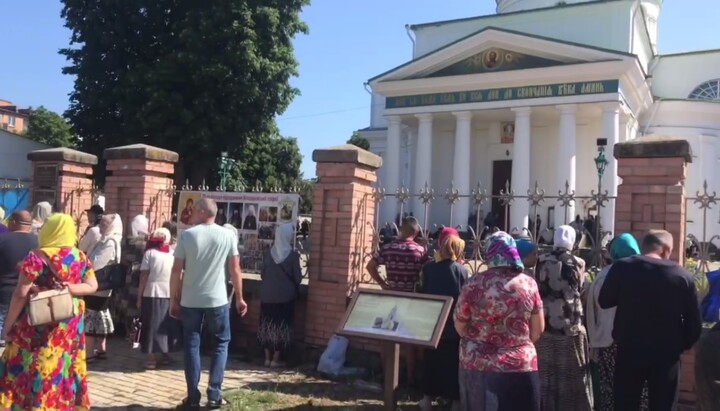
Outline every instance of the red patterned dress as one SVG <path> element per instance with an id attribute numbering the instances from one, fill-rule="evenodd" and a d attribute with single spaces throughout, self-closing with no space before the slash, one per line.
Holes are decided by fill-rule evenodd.
<path id="1" fill-rule="evenodd" d="M 0 361 L 0 407 L 12 410 L 88 410 L 90 406 L 86 377 L 87 373 L 83 315 L 85 310 L 83 299 L 74 298 L 77 316 L 57 324 L 34 327 L 29 325 L 26 311 L 21 314 L 9 334 L 7 345 Z M 70 283 L 81 283 L 86 277 L 95 275 L 92 266 L 83 253 L 76 248 L 62 248 L 55 254 L 50 256 L 50 260 L 56 269 L 61 280 Z M 51 274 L 37 255 L 31 254 L 19 264 L 19 272 L 42 289 L 52 288 Z"/>

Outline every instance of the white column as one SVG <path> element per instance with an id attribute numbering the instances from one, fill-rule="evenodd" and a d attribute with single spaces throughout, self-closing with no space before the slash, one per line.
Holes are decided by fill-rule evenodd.
<path id="1" fill-rule="evenodd" d="M 620 142 L 620 107 L 618 103 L 610 103 L 603 106 L 602 125 L 603 132 L 602 137 L 607 139 L 607 145 L 605 149 L 605 156 L 608 162 L 603 178 L 602 185 L 602 190 L 608 192 L 609 197 L 617 197 L 617 188 L 619 181 L 617 174 L 617 162 L 613 155 L 614 149 L 614 145 Z M 600 211 L 600 223 L 604 231 L 608 231 L 615 235 L 614 225 L 615 221 L 615 201 L 609 200 Z"/>
<path id="2" fill-rule="evenodd" d="M 432 188 L 431 174 L 432 176 L 432 139 L 433 115 L 429 113 L 415 115 L 418 119 L 417 154 L 416 161 L 415 186 L 414 195 L 418 195 L 424 188 L 426 183 Z M 416 198 L 416 203 L 414 215 L 423 226 L 426 218 L 424 204 L 420 198 Z M 428 215 L 430 210 L 428 206 Z"/>
<path id="3" fill-rule="evenodd" d="M 562 105 L 557 107 L 560 113 L 559 132 L 558 148 L 556 152 L 557 156 L 555 160 L 557 165 L 556 182 L 557 189 L 564 192 L 566 182 L 569 184 L 569 192 L 576 190 L 576 131 L 577 133 L 576 117 L 577 105 Z M 575 212 L 576 202 L 571 202 L 567 208 L 561 206 L 559 201 L 555 206 L 555 227 L 572 222 L 575 217 Z"/>
<path id="4" fill-rule="evenodd" d="M 400 184 L 401 160 L 401 121 L 399 116 L 387 116 L 388 127 L 386 151 L 383 165 L 386 169 L 385 174 L 385 181 L 381 182 L 388 195 L 384 201 L 384 212 L 382 226 L 386 222 L 393 222 L 399 209 L 398 204 L 394 195 Z"/>
<path id="5" fill-rule="evenodd" d="M 530 184 L 530 167 L 531 143 L 530 139 L 531 109 L 527 107 L 511 109 L 515 112 L 515 132 L 514 136 L 511 181 L 511 188 L 517 196 L 526 197 Z M 516 227 L 521 228 L 528 228 L 529 224 L 529 203 L 526 198 L 516 198 L 510 208 L 509 231 Z"/>
<path id="6" fill-rule="evenodd" d="M 456 128 L 453 167 L 453 179 L 455 187 L 461 196 L 470 194 L 471 138 L 471 131 L 472 113 L 468 111 L 452 113 L 456 116 Z M 452 224 L 456 227 L 459 225 L 466 226 L 470 212 L 470 201 L 469 197 L 460 197 L 459 201 L 455 204 Z"/>

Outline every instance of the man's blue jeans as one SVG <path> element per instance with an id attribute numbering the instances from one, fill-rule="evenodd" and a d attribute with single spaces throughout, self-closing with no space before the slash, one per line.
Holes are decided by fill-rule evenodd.
<path id="1" fill-rule="evenodd" d="M 213 337 L 215 344 L 211 360 L 207 393 L 208 400 L 217 401 L 221 399 L 221 390 L 228 354 L 228 348 L 231 337 L 229 318 L 229 308 L 227 304 L 222 306 L 213 308 L 193 308 L 181 307 L 181 314 L 184 337 L 184 364 L 189 404 L 196 404 L 200 402 L 201 394 L 198 389 L 201 373 L 200 345 L 202 325 L 204 321 L 209 331 Z"/>

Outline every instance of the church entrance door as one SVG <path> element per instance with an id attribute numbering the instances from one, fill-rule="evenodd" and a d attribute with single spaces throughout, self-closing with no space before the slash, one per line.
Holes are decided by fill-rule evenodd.
<path id="1" fill-rule="evenodd" d="M 508 227 L 506 227 L 507 211 L 505 207 L 501 204 L 500 199 L 495 197 L 500 195 L 501 190 L 505 190 L 506 182 L 512 183 L 511 179 L 512 171 L 512 160 L 498 160 L 493 161 L 492 182 L 492 211 L 495 215 L 497 217 L 496 222 L 497 227 L 504 231 L 507 231 Z"/>

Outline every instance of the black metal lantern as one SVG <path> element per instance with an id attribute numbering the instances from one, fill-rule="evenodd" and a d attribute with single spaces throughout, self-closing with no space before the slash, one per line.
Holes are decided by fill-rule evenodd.
<path id="1" fill-rule="evenodd" d="M 605 169 L 608 164 L 608 162 L 605 156 L 605 148 L 607 144 L 607 139 L 603 138 L 597 139 L 598 154 L 594 160 L 596 167 L 599 179 L 602 179 L 603 175 L 604 175 Z"/>

